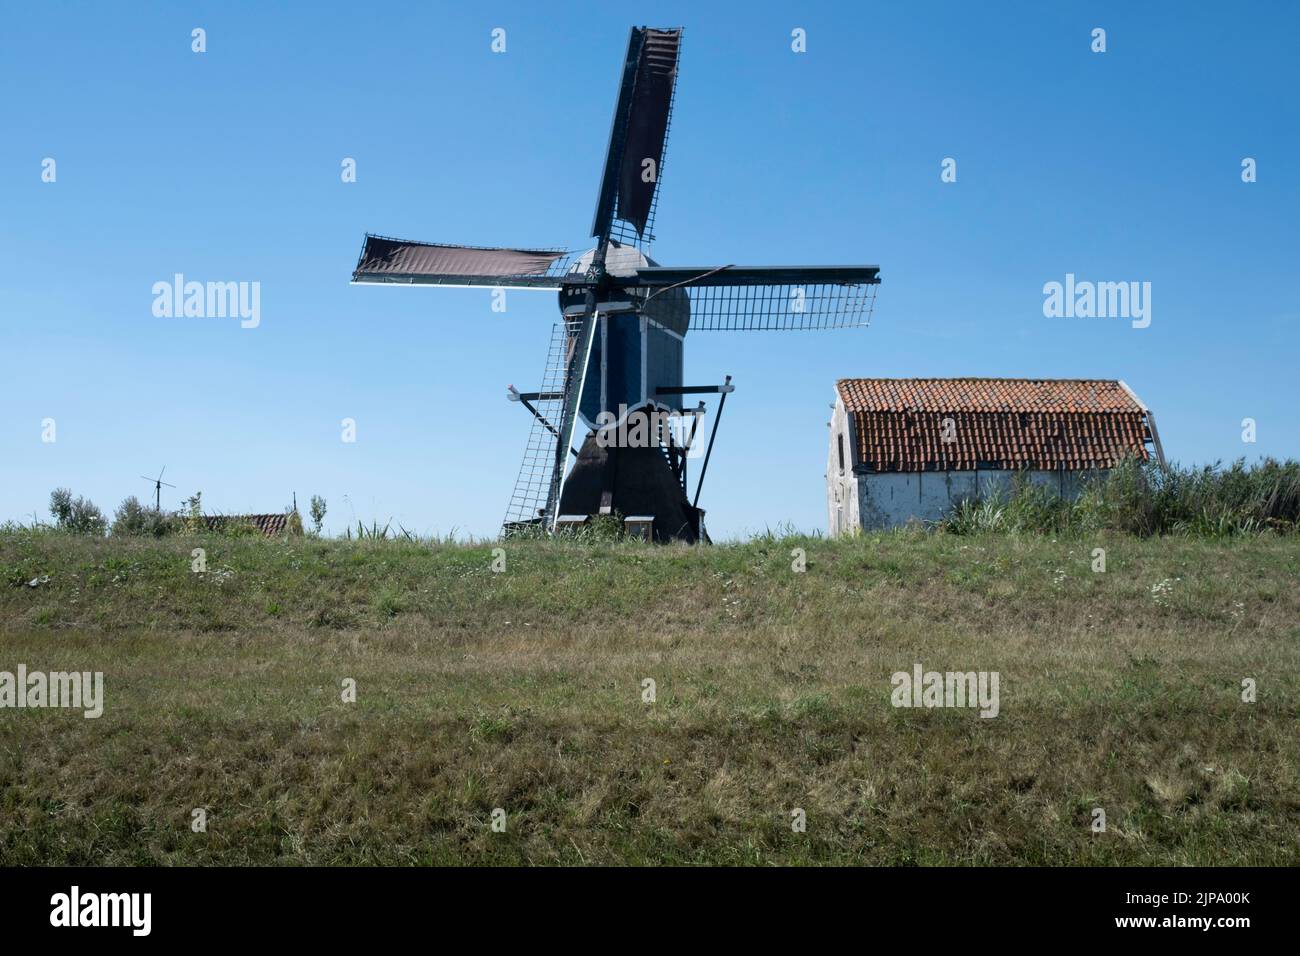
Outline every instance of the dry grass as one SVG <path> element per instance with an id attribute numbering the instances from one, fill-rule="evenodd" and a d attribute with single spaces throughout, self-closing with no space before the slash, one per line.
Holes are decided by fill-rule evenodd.
<path id="1" fill-rule="evenodd" d="M 94 721 L 66 712 L 0 710 L 0 863 L 627 863 L 1300 864 L 1300 543 L 1294 538 L 1073 540 L 890 535 L 835 542 L 790 538 L 700 549 L 523 542 L 507 546 L 507 571 L 491 573 L 491 545 L 420 547 L 409 543 L 200 539 L 121 542 L 11 533 L 0 537 L 0 668 L 103 670 L 106 714 Z M 1001 716 L 891 708 L 889 675 L 919 662 L 935 670 L 1000 671 Z M 193 807 L 210 809 L 208 833 L 189 830 Z M 190 572 L 191 548 L 207 549 L 208 574 Z M 1241 678 L 1258 680 L 1258 703 L 1240 701 Z M 1106 546 L 1108 572 L 1092 573 L 1090 550 Z M 357 680 L 358 703 L 340 701 L 342 679 Z M 1092 808 L 1106 809 L 1108 832 L 1091 833 Z M 807 573 L 791 571 L 791 548 L 807 550 Z M 807 833 L 791 832 L 790 810 L 807 811 Z M 490 831 L 494 807 L 507 810 L 507 833 Z M 641 702 L 642 679 L 656 681 L 657 702 Z"/>

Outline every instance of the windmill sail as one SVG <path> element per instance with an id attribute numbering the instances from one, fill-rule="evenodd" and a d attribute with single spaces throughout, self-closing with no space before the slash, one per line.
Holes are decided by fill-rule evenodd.
<path id="1" fill-rule="evenodd" d="M 636 269 L 634 284 L 649 287 L 688 285 L 692 287 L 787 284 L 874 284 L 879 282 L 879 268 L 875 266 L 745 266 L 727 265 L 711 267 L 645 266 Z"/>
<path id="2" fill-rule="evenodd" d="M 700 331 L 728 331 L 805 330 L 862 327 L 869 324 L 880 273 L 877 266 L 782 266 L 652 267 L 638 268 L 635 277 L 620 282 L 640 296 L 643 308 L 674 312 L 677 325 Z"/>
<path id="3" fill-rule="evenodd" d="M 630 34 L 624 74 L 614 115 L 592 234 L 603 240 L 614 239 L 642 244 L 651 240 L 658 184 L 661 178 L 673 103 L 682 29 L 633 28 Z"/>
<path id="4" fill-rule="evenodd" d="M 617 216 L 633 225 L 639 237 L 645 233 L 661 169 L 676 78 L 680 30 L 645 29 L 629 111 L 619 179 Z"/>
<path id="5" fill-rule="evenodd" d="M 570 258 L 566 250 L 550 249 L 542 250 L 451 245 L 401 240 L 368 234 L 352 278 L 353 283 L 382 283 L 484 287 L 512 286 L 558 289 Z"/>

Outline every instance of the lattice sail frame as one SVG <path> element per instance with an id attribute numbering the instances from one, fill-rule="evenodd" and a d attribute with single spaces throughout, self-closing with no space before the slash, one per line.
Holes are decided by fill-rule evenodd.
<path id="1" fill-rule="evenodd" d="M 775 284 L 684 286 L 671 290 L 633 290 L 642 309 L 648 305 L 659 313 L 675 317 L 691 331 L 794 331 L 865 327 L 870 325 L 878 284 L 804 283 L 791 282 Z"/>

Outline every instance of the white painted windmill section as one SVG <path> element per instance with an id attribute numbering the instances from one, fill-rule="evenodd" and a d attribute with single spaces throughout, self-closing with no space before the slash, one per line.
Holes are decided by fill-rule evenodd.
<path id="1" fill-rule="evenodd" d="M 640 268 L 656 266 L 659 264 L 646 256 L 634 246 L 625 245 L 611 241 L 607 247 L 605 261 L 605 270 L 608 274 L 618 278 L 629 278 L 635 276 Z M 590 267 L 597 250 L 593 248 L 579 255 L 573 262 L 569 270 L 570 275 L 584 275 Z"/>

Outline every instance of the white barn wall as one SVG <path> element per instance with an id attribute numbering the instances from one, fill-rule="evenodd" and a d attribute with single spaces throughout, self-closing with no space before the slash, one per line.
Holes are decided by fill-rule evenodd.
<path id="1" fill-rule="evenodd" d="M 944 517 L 963 499 L 988 498 L 995 495 L 1008 496 L 1017 472 L 1006 470 L 983 470 L 979 471 L 937 471 L 910 473 L 861 473 L 857 477 L 859 526 L 865 530 L 882 530 L 904 526 L 909 520 L 936 521 Z M 1035 470 L 1026 473 L 1028 480 L 1034 484 L 1046 486 L 1069 497 L 1076 497 L 1084 481 L 1080 473 Z M 840 533 L 832 526 L 831 535 Z"/>

